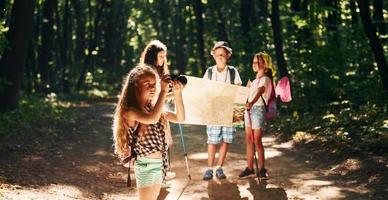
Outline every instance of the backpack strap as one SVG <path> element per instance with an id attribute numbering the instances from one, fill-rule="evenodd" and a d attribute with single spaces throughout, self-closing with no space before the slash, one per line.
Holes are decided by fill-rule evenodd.
<path id="1" fill-rule="evenodd" d="M 231 84 L 235 84 L 235 79 L 236 69 L 234 67 L 230 66 L 228 66 L 228 69 L 230 74 Z"/>
<path id="2" fill-rule="evenodd" d="M 235 78 L 236 70 L 235 68 L 231 66 L 227 66 L 228 68 L 228 70 L 230 74 L 231 84 L 234 84 L 235 82 Z M 209 67 L 207 70 L 208 78 L 210 80 L 212 80 L 212 71 L 213 67 Z"/>
<path id="3" fill-rule="evenodd" d="M 138 128 L 140 127 L 140 123 L 137 123 L 135 126 L 135 127 L 132 132 L 133 136 L 132 141 L 130 145 L 131 149 L 131 154 L 129 158 L 128 170 L 127 183 L 127 187 L 131 187 L 131 182 L 130 171 L 130 167 L 132 158 L 136 157 L 135 156 L 135 154 L 134 147 L 137 141 L 138 133 Z M 130 132 L 129 134 L 131 134 Z"/>
<path id="4" fill-rule="evenodd" d="M 211 80 L 212 80 L 212 68 L 214 67 L 210 67 L 207 69 L 208 79 Z"/>

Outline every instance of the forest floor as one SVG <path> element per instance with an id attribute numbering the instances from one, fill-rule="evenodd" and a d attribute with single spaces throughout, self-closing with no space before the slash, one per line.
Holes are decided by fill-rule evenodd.
<path id="1" fill-rule="evenodd" d="M 263 138 L 265 147 L 266 159 L 266 165 L 269 170 L 270 176 L 269 181 L 258 183 L 255 178 L 239 179 L 238 174 L 246 167 L 244 133 L 242 129 L 238 131 L 235 144 L 231 145 L 224 168 L 228 179 L 220 180 L 203 181 L 202 176 L 207 164 L 206 141 L 205 126 L 184 125 L 183 128 L 189 161 L 191 180 L 188 179 L 179 133 L 176 125 L 172 125 L 174 142 L 171 159 L 172 170 L 178 174 L 176 178 L 169 182 L 170 188 L 162 189 L 158 199 L 226 199 L 231 200 L 240 199 L 385 199 L 388 195 L 388 164 L 387 157 L 365 153 L 365 155 L 350 155 L 342 154 L 335 157 L 315 150 L 313 145 L 297 145 L 292 141 L 281 143 L 276 142 L 276 137 L 269 134 Z M 71 107 L 77 116 L 77 120 L 43 127 L 32 127 L 30 131 L 19 137 L 7 138 L 0 155 L 0 199 L 133 199 L 137 197 L 136 188 L 126 188 L 126 169 L 118 163 L 112 152 L 111 126 L 115 100 L 110 99 L 81 102 Z"/>

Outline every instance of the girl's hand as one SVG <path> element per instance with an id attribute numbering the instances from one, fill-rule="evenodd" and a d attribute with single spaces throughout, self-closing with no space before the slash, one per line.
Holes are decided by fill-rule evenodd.
<path id="1" fill-rule="evenodd" d="M 170 88 L 169 86 L 171 82 L 171 80 L 169 76 L 167 75 L 163 75 L 161 78 L 161 83 L 160 81 L 161 87 L 161 91 L 164 91 L 166 93 L 168 92 Z"/>
<path id="2" fill-rule="evenodd" d="M 182 91 L 184 87 L 184 86 L 180 81 L 174 80 L 176 81 L 172 81 L 172 86 L 174 95 L 176 93 L 182 92 Z"/>
<path id="3" fill-rule="evenodd" d="M 249 79 L 246 86 L 246 87 L 250 88 L 252 83 Z"/>
<path id="4" fill-rule="evenodd" d="M 252 108 L 253 104 L 254 103 L 249 102 L 248 103 L 247 102 L 245 106 L 248 111 Z"/>

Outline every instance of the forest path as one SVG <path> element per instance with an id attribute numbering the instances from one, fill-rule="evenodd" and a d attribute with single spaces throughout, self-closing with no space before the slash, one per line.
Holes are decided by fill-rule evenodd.
<path id="1" fill-rule="evenodd" d="M 31 129 L 31 138 L 20 138 L 7 144 L 8 151 L 3 151 L 0 160 L 0 199 L 129 199 L 136 199 L 136 188 L 126 188 L 126 169 L 119 164 L 113 155 L 111 127 L 115 99 L 83 102 L 71 107 L 78 116 L 76 121 L 60 126 L 51 126 Z M 266 166 L 270 171 L 270 180 L 258 184 L 255 178 L 239 179 L 238 174 L 246 167 L 245 152 L 244 130 L 238 130 L 235 143 L 231 145 L 224 167 L 227 179 L 219 181 L 215 178 L 210 181 L 203 181 L 202 176 L 207 166 L 206 137 L 205 126 L 184 125 L 183 128 L 190 166 L 191 180 L 188 179 L 177 125 L 172 124 L 174 143 L 171 153 L 171 160 L 172 170 L 178 174 L 176 178 L 169 182 L 170 188 L 162 189 L 158 199 L 216 199 L 346 199 L 382 199 L 387 192 L 387 181 L 379 174 L 375 175 L 366 173 L 361 168 L 367 168 L 366 163 L 356 158 L 349 158 L 334 167 L 322 163 L 331 161 L 300 150 L 295 150 L 292 142 L 277 144 L 274 137 L 270 135 L 264 137 L 266 160 Z M 387 158 L 373 157 L 369 159 L 375 163 L 370 171 L 387 171 Z M 379 184 L 369 184 L 377 179 Z"/>

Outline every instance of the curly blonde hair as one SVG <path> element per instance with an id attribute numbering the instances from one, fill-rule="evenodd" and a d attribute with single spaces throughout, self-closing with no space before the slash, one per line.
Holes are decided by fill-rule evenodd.
<path id="1" fill-rule="evenodd" d="M 257 59 L 262 58 L 265 64 L 266 68 L 265 73 L 270 73 L 271 77 L 269 78 L 275 77 L 276 73 L 276 71 L 273 65 L 271 56 L 265 52 L 264 51 L 262 52 L 256 53 L 252 58 L 252 62 L 253 64 L 253 60 L 256 56 Z"/>
<path id="2" fill-rule="evenodd" d="M 145 64 L 138 64 L 129 72 L 124 81 L 118 102 L 115 111 L 113 121 L 113 130 L 114 152 L 119 156 L 123 154 L 128 147 L 128 133 L 129 127 L 128 120 L 125 114 L 131 108 L 141 109 L 138 100 L 138 93 L 137 82 L 142 78 L 148 76 L 153 76 L 156 78 L 157 74 L 153 68 Z"/>

